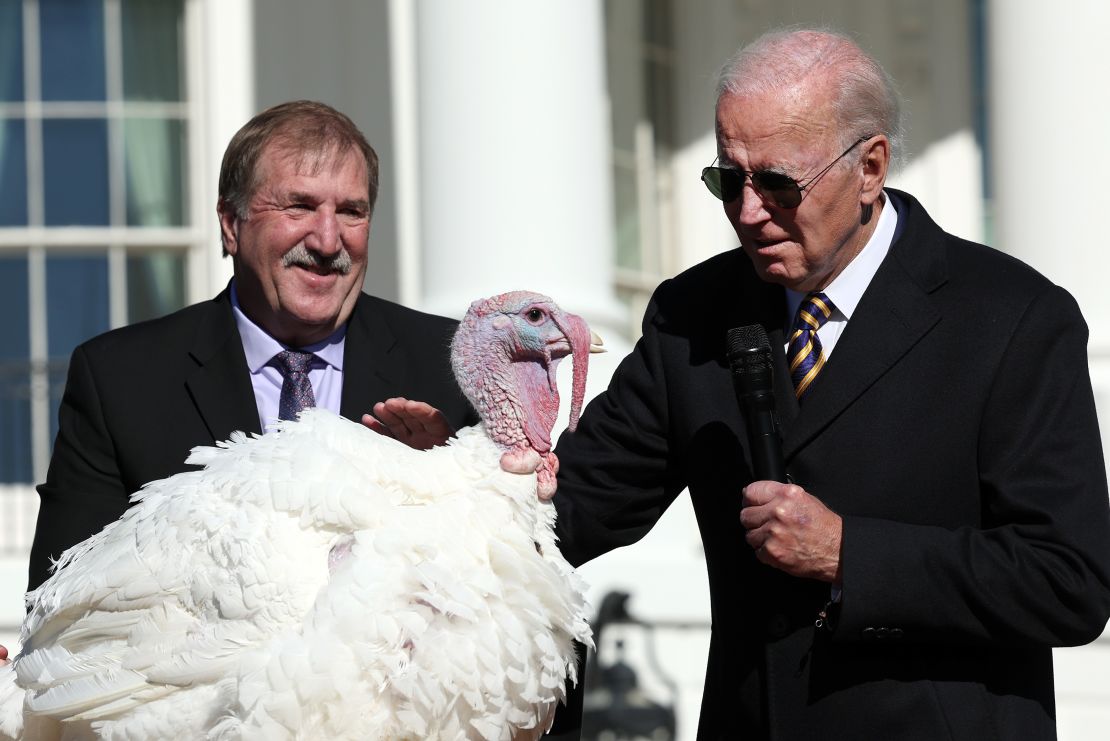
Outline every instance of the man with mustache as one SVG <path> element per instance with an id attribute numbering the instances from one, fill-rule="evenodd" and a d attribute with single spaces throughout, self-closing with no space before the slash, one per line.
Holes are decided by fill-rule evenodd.
<path id="1" fill-rule="evenodd" d="M 224 252 L 233 260 L 234 278 L 217 297 L 156 320 L 115 330 L 84 343 L 74 351 L 59 414 L 59 429 L 46 482 L 39 487 L 41 505 L 29 570 L 29 588 L 36 588 L 49 574 L 52 559 L 119 517 L 129 505 L 129 495 L 146 483 L 182 471 L 190 448 L 223 440 L 236 430 L 261 433 L 271 421 L 295 414 L 294 400 L 326 407 L 421 449 L 442 441 L 458 428 L 477 421 L 450 374 L 447 350 L 456 322 L 423 314 L 363 293 L 371 218 L 378 190 L 378 156 L 347 116 L 321 103 L 299 101 L 278 105 L 255 116 L 231 139 L 220 173 L 218 211 Z M 280 367 L 289 356 L 302 359 L 304 367 Z M 283 374 L 301 379 L 287 384 Z"/>

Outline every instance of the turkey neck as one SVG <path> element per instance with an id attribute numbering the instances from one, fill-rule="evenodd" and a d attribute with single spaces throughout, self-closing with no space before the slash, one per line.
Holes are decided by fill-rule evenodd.
<path id="1" fill-rule="evenodd" d="M 464 360 L 456 370 L 459 377 L 460 386 L 482 420 L 487 436 L 503 450 L 531 448 L 542 454 L 550 451 L 550 433 L 559 405 L 558 389 L 549 385 L 549 371 L 534 359 L 513 362 L 509 349 L 499 342 L 486 343 L 477 341 L 476 333 L 468 332 L 455 340 L 460 343 L 458 355 Z M 546 429 L 546 435 L 538 435 L 536 440 L 531 440 L 525 428 Z"/>

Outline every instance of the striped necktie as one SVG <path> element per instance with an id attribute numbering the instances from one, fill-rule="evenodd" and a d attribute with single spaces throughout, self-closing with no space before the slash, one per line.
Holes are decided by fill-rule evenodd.
<path id="1" fill-rule="evenodd" d="M 284 420 L 295 419 L 300 411 L 315 406 L 314 392 L 308 374 L 311 363 L 315 356 L 309 352 L 294 350 L 285 350 L 274 356 L 274 362 L 283 378 L 279 401 L 279 419 Z"/>
<path id="2" fill-rule="evenodd" d="M 835 307 L 823 293 L 810 293 L 799 307 L 792 329 L 788 350 L 791 377 L 793 381 L 797 398 L 801 401 L 826 362 L 817 332 L 827 321 Z"/>

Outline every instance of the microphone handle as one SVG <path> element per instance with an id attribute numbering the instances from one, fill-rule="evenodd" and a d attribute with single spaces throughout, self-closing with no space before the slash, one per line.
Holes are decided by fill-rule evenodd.
<path id="1" fill-rule="evenodd" d="M 782 450 L 781 439 L 774 415 L 774 398 L 771 390 L 749 391 L 742 395 L 748 434 L 750 455 L 756 480 L 769 480 L 787 483 L 787 477 Z"/>

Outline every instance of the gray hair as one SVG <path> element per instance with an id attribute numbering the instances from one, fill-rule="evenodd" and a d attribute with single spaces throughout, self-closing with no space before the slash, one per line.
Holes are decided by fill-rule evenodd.
<path id="1" fill-rule="evenodd" d="M 721 69 L 718 76 L 717 101 L 726 95 L 747 96 L 781 92 L 812 79 L 827 76 L 837 88 L 833 104 L 841 146 L 847 147 L 859 136 L 885 134 L 890 143 L 892 165 L 903 158 L 904 134 L 901 116 L 901 99 L 892 79 L 878 62 L 845 35 L 825 29 L 788 28 L 768 32 L 736 52 Z"/>

